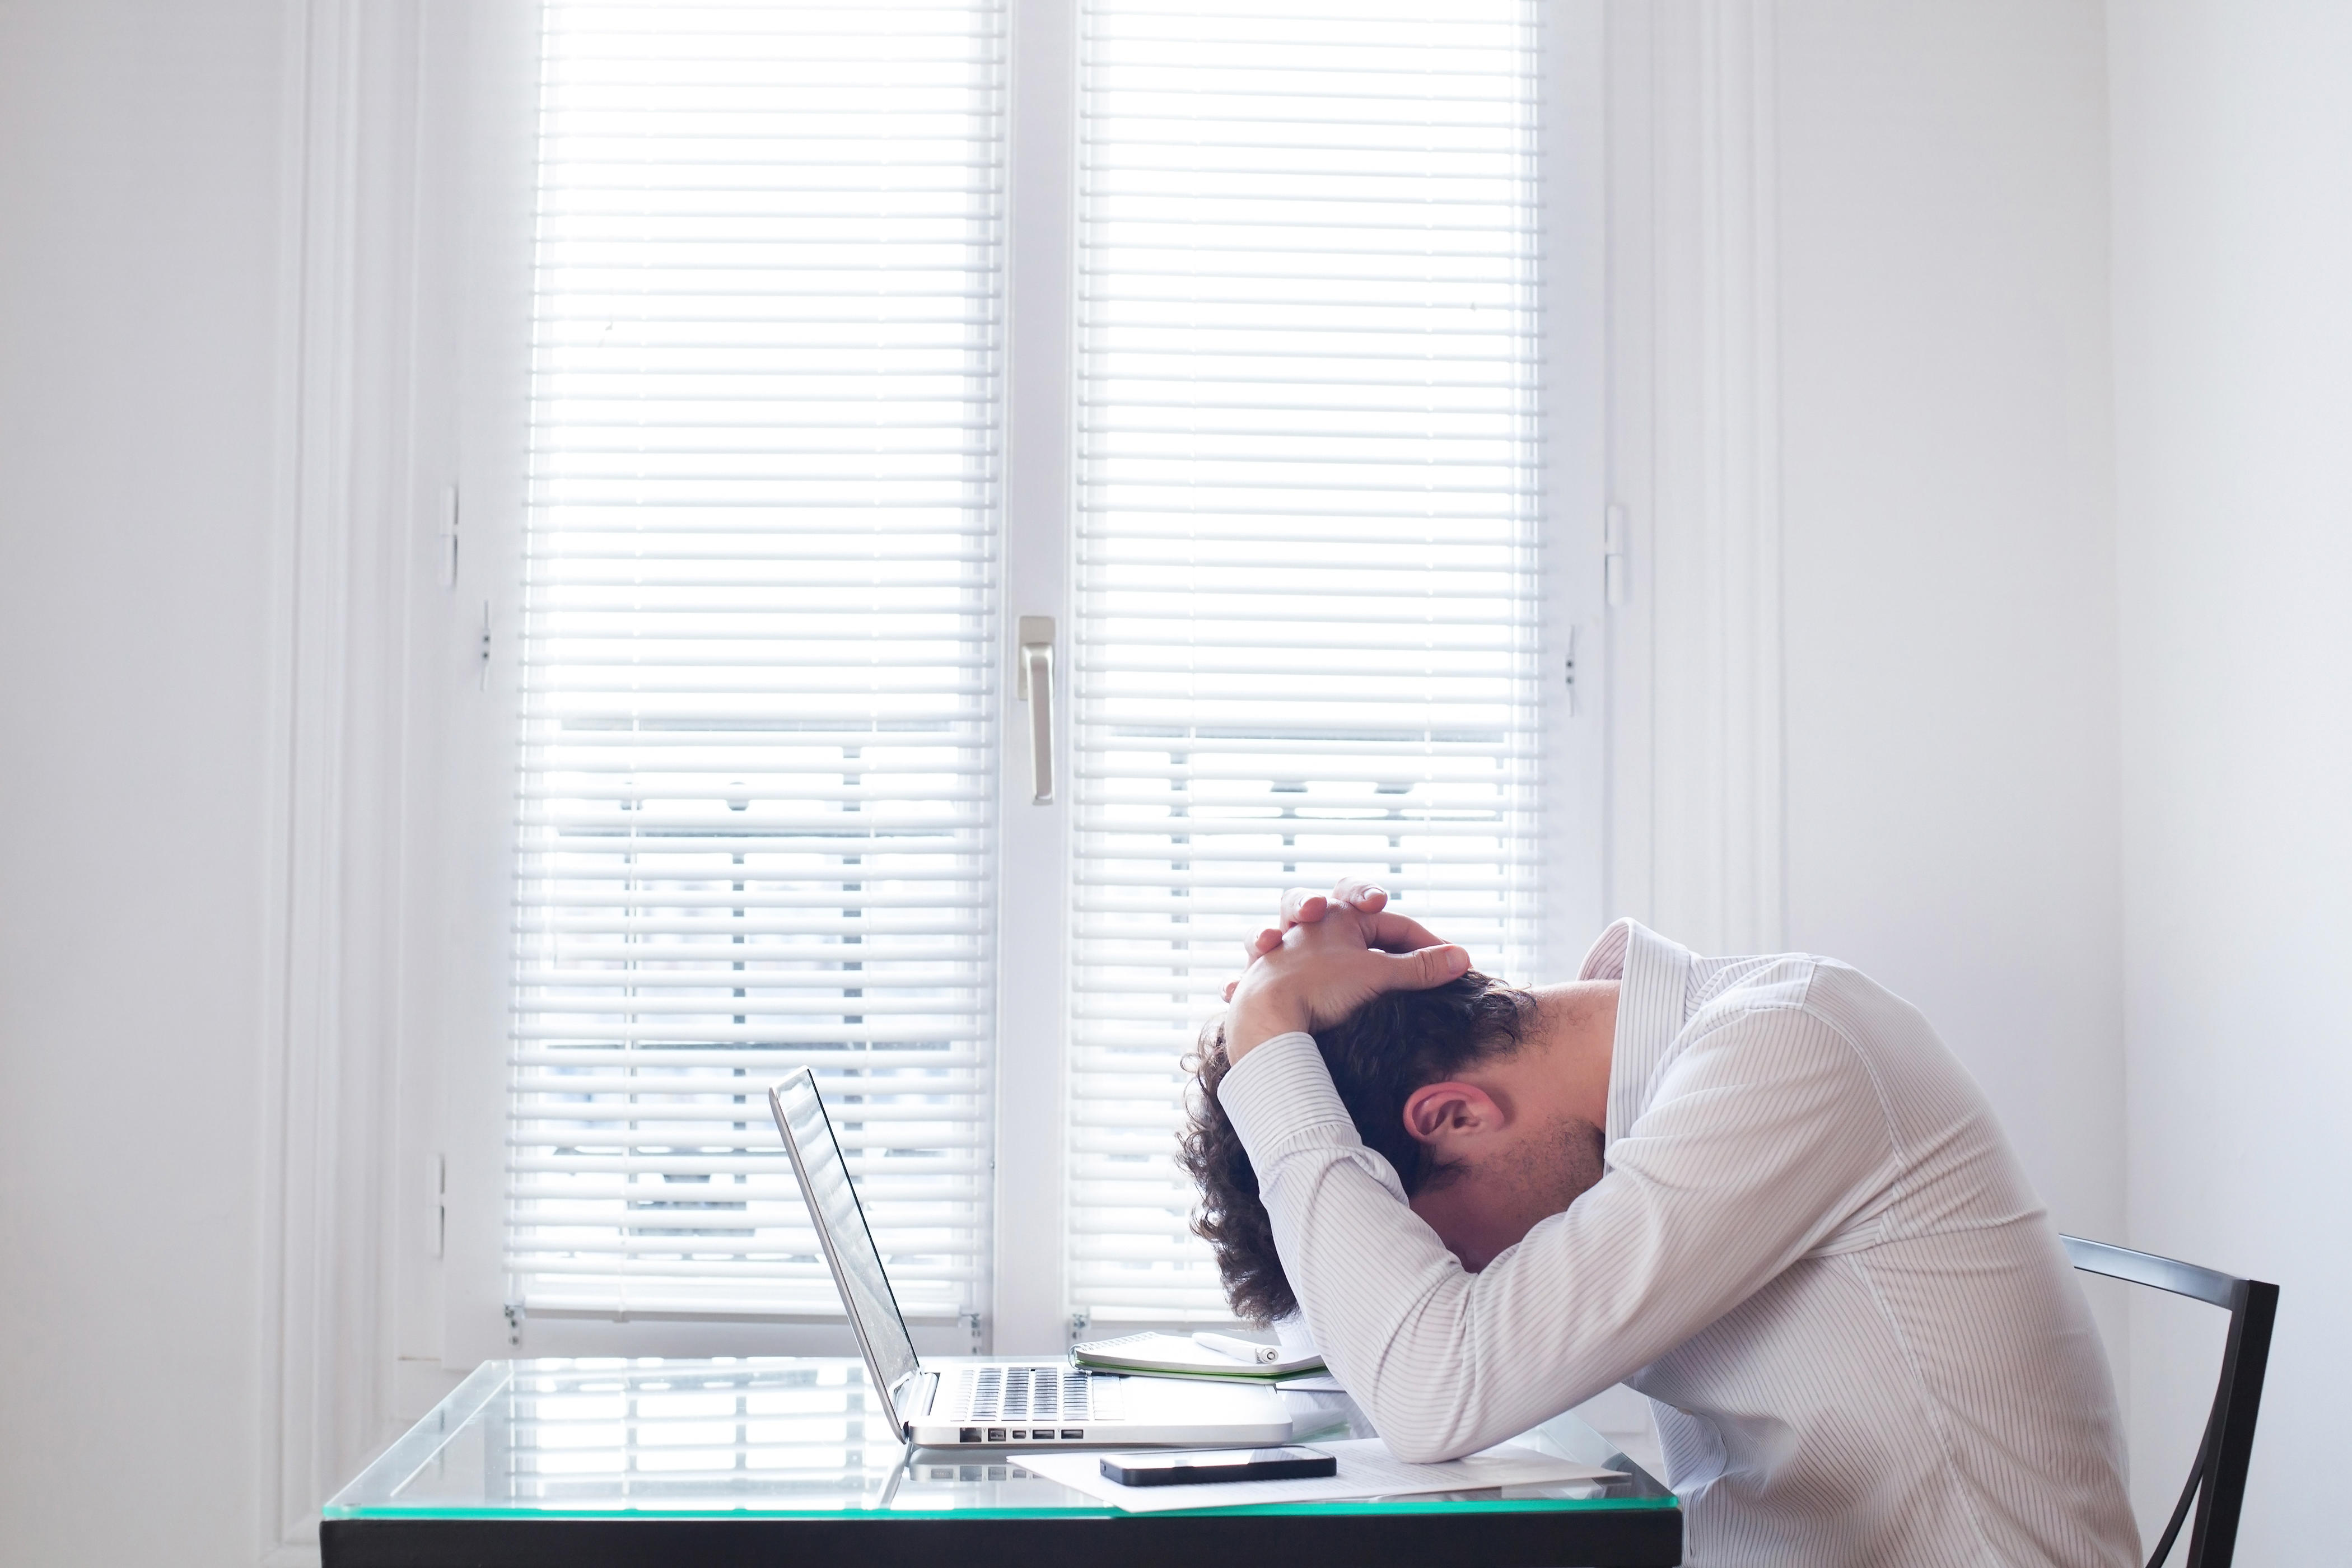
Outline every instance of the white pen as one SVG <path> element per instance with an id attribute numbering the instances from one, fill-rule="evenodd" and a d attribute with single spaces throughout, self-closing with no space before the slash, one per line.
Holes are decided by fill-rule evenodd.
<path id="1" fill-rule="evenodd" d="M 1195 1343 L 1230 1357 L 1255 1364 L 1270 1364 L 1279 1358 L 1278 1347 L 1243 1340 L 1236 1337 L 1198 1331 L 1191 1336 Z"/>

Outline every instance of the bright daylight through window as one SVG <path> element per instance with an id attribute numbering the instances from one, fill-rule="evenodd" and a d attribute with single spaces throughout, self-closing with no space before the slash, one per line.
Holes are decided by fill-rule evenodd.
<path id="1" fill-rule="evenodd" d="M 1425 921 L 1505 974 L 1527 974 L 1534 939 L 1538 345 L 1534 8 L 1521 0 L 1375 5 L 1096 0 L 1087 7 L 1081 132 L 1076 961 L 1072 1040 L 1072 1293 L 1099 1316 L 1225 1315 L 1213 1264 L 1185 1226 L 1193 1194 L 1171 1158 L 1185 1051 L 1278 889 L 1370 871 Z"/>
<path id="2" fill-rule="evenodd" d="M 788 1066 L 814 1064 L 909 1310 L 952 1313 L 972 1305 L 984 1241 L 991 1016 L 991 692 L 1001 342 L 1003 15 L 996 4 L 588 7 L 551 2 L 545 11 L 526 650 L 509 1268 L 525 1306 L 688 1310 L 830 1310 L 835 1300 L 762 1096 Z"/>
<path id="3" fill-rule="evenodd" d="M 997 849 L 999 750 L 1025 743 L 1003 647 L 1010 613 L 1057 615 L 1073 690 L 1065 1191 L 1023 1195 L 1062 1215 L 1066 1305 L 1099 1320 L 1225 1316 L 1171 1153 L 1187 1051 L 1278 888 L 1370 871 L 1493 971 L 1529 979 L 1537 944 L 1540 266 L 1536 0 L 1080 1 L 1076 229 L 1015 225 L 1018 241 L 1076 258 L 1071 599 L 1044 604 L 1002 575 L 1006 331 L 1008 103 L 1020 89 L 1004 5 L 989 2 L 582 5 L 550 0 L 543 34 L 507 1268 L 509 1301 L 584 1312 L 828 1312 L 836 1304 L 763 1097 L 785 1068 L 814 1065 L 909 1315 L 938 1321 L 986 1307 L 994 1249 L 991 1174 L 995 1067 Z"/>

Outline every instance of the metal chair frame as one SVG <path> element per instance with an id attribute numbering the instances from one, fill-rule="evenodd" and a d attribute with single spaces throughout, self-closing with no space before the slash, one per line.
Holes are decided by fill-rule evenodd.
<path id="1" fill-rule="evenodd" d="M 2184 1568 L 2231 1568 L 2279 1293 L 2277 1286 L 2100 1242 L 2062 1235 L 2070 1260 L 2079 1269 L 2193 1298 L 2230 1311 L 2231 1320 L 2214 1401 L 2190 1474 L 2147 1567 L 2160 1568 L 2179 1533 L 2193 1499 L 2198 1505 Z"/>

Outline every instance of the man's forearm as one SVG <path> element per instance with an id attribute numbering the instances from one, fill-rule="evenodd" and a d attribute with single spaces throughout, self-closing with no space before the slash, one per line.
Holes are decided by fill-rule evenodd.
<path id="1" fill-rule="evenodd" d="M 1310 1021 L 1306 1010 L 1283 991 L 1271 989 L 1244 994 L 1228 1011 L 1224 1023 L 1224 1047 L 1228 1060 L 1236 1064 L 1246 1055 L 1267 1042 L 1287 1034 L 1305 1034 Z"/>
<path id="2" fill-rule="evenodd" d="M 1554 1353 L 1538 1379 L 1504 1323 L 1473 1321 L 1470 1276 L 1406 1203 L 1402 1183 L 1384 1159 L 1363 1145 L 1308 1036 L 1271 1037 L 1247 1068 L 1236 1068 L 1225 1081 L 1228 1110 L 1252 1150 L 1280 1256 L 1319 1350 L 1401 1458 L 1454 1458 L 1513 1436 L 1562 1408 L 1556 1387 L 1580 1374 Z M 1596 1390 L 1617 1379 L 1613 1370 L 1592 1384 Z"/>
<path id="3" fill-rule="evenodd" d="M 1892 1153 L 1870 1079 L 1832 1030 L 1786 1011 L 1688 1050 L 1650 1110 L 1611 1148 L 1609 1173 L 1566 1211 L 1544 1220 L 1475 1276 L 1408 1207 L 1396 1174 L 1362 1143 L 1310 1038 L 1295 1034 L 1268 1040 L 1220 1085 L 1220 1100 L 1250 1152 L 1286 1275 L 1326 1359 L 1402 1458 L 1449 1458 L 1515 1435 L 1619 1381 L 1728 1310 L 1818 1242 L 1859 1197 L 1883 1187 Z M 1757 1070 L 1736 1037 L 1757 1038 L 1775 1054 L 1772 1092 L 1756 1092 Z"/>

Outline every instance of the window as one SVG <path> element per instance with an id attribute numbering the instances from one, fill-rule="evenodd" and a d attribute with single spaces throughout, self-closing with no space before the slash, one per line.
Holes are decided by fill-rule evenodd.
<path id="1" fill-rule="evenodd" d="M 815 1064 L 907 1308 L 950 1317 L 975 1308 L 984 1237 L 992 987 L 986 928 L 993 881 L 990 767 L 1001 313 L 1003 14 L 993 3 L 591 6 L 551 0 L 544 12 L 524 665 L 509 1273 L 525 1308 L 667 1311 L 824 1309 L 835 1299 L 763 1098 L 786 1067 Z"/>
<path id="2" fill-rule="evenodd" d="M 503 438 L 527 456 L 518 710 L 494 741 L 514 812 L 511 945 L 451 1032 L 453 1053 L 507 1039 L 495 1135 L 487 1068 L 452 1069 L 450 1094 L 499 1175 L 501 1214 L 452 1249 L 451 1323 L 494 1317 L 525 1353 L 724 1351 L 755 1326 L 838 1315 L 763 1093 L 787 1066 L 815 1065 L 918 1335 L 1021 1351 L 1072 1321 L 1222 1320 L 1226 1311 L 1169 1152 L 1194 1036 L 1278 888 L 1370 870 L 1488 969 L 1528 979 L 1559 963 L 1544 868 L 1597 859 L 1599 816 L 1557 676 L 1577 602 L 1559 574 L 1558 214 L 1547 88 L 1561 49 L 1537 0 L 1296 0 L 1272 12 L 1234 0 L 940 0 L 605 5 L 549 0 L 541 9 L 529 309 L 496 302 L 530 339 L 528 408 Z M 1033 805 L 1011 628 L 1041 613 L 1055 618 L 1066 776 L 1052 805 Z M 1047 516 L 1018 499 L 1040 452 L 1065 466 L 1068 507 Z M 1057 425 L 1013 395 L 1038 380 L 1063 392 Z M 731 1338 L 698 1340 L 648 1326 L 723 1321 Z M 1060 137 L 1033 133 L 1038 106 L 1067 103 Z M 1054 1108 L 1008 1136 L 1008 1105 Z M 1002 1310 L 1022 1289 L 1051 1313 Z"/>
<path id="3" fill-rule="evenodd" d="M 1265 922 L 1270 890 L 1370 870 L 1423 918 L 1507 974 L 1529 972 L 1534 937 L 1538 363 L 1533 5 L 1202 5 L 1096 0 L 1085 11 L 1080 170 L 1075 962 L 1071 1036 L 1071 1295 L 1095 1317 L 1227 1316 L 1213 1265 L 1187 1226 L 1192 1193 L 1171 1158 L 1186 1052 L 1235 963 L 1235 937 Z"/>

